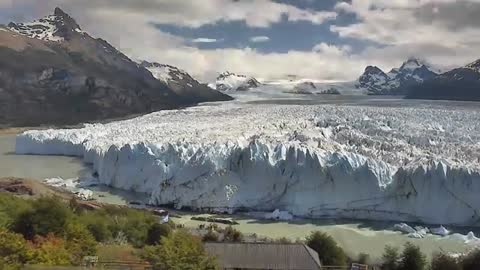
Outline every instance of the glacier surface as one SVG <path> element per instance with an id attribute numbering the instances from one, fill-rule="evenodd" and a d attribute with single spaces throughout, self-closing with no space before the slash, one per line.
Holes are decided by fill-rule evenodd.
<path id="1" fill-rule="evenodd" d="M 316 218 L 330 217 L 462 225 L 480 225 L 480 111 L 434 107 L 384 107 L 317 105 L 258 105 L 227 102 L 183 109 L 157 112 L 132 119 L 103 124 L 86 124 L 83 128 L 75 129 L 28 131 L 17 136 L 16 149 L 17 154 L 40 154 L 77 156 L 92 164 L 101 182 L 112 187 L 146 193 L 151 203 L 207 211 L 233 212 L 238 210 L 253 211 L 287 211 L 296 216 Z"/>

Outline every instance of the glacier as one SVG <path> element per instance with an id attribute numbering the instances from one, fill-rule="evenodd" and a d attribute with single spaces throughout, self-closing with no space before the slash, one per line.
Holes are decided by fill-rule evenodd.
<path id="1" fill-rule="evenodd" d="M 317 218 L 329 217 L 476 226 L 480 225 L 480 110 L 426 105 L 422 107 L 323 105 L 284 105 L 239 103 L 234 101 L 217 104 L 209 104 L 178 110 L 161 111 L 131 119 L 102 124 L 85 124 L 83 128 L 28 131 L 18 135 L 16 141 L 16 153 L 77 156 L 93 166 L 101 183 L 120 189 L 145 193 L 151 203 L 203 211 L 232 213 L 236 211 L 287 211 L 298 217 Z"/>

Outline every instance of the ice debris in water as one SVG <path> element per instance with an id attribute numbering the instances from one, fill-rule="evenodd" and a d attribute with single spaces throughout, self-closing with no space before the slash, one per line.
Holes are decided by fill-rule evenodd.
<path id="1" fill-rule="evenodd" d="M 44 180 L 44 183 L 50 186 L 55 187 L 61 188 L 65 190 L 69 191 L 76 195 L 79 199 L 84 200 L 89 200 L 93 198 L 93 191 L 89 189 L 85 188 L 86 187 L 92 183 L 83 183 L 77 178 L 68 179 L 56 178 L 48 178 Z"/>
<path id="2" fill-rule="evenodd" d="M 440 227 L 436 228 L 432 228 L 430 229 L 431 233 L 436 235 L 445 236 L 451 233 L 450 232 L 450 231 L 445 228 L 445 227 L 441 225 Z"/>
<path id="3" fill-rule="evenodd" d="M 280 211 L 278 208 L 271 213 L 267 213 L 265 216 L 266 219 L 275 220 L 279 220 L 288 221 L 293 219 L 293 216 L 287 211 Z"/>

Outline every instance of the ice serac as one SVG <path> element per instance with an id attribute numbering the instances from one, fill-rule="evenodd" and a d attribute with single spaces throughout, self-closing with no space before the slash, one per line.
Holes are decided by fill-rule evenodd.
<path id="1" fill-rule="evenodd" d="M 190 108 L 186 110 L 158 112 L 134 119 L 106 124 L 89 125 L 77 130 L 30 131 L 17 136 L 17 153 L 59 154 L 80 156 L 93 165 L 102 183 L 118 188 L 146 193 L 154 204 L 165 204 L 207 211 L 233 212 L 239 210 L 261 211 L 286 210 L 294 215 L 313 218 L 330 217 L 356 218 L 378 220 L 394 220 L 438 224 L 479 225 L 480 194 L 480 175 L 478 169 L 479 125 L 471 122 L 479 113 L 446 110 L 418 111 L 410 109 L 327 106 L 261 106 L 229 107 L 225 105 Z M 471 126 L 466 130 L 452 121 L 442 121 L 462 116 Z M 463 131 L 473 143 L 466 145 L 458 137 Z M 431 120 L 428 115 L 442 120 L 435 126 L 421 122 Z M 470 163 L 458 163 L 462 154 Z"/>

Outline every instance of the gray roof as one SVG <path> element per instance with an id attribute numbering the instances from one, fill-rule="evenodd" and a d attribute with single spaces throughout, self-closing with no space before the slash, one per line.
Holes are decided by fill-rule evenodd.
<path id="1" fill-rule="evenodd" d="M 303 244 L 286 244 L 264 243 L 206 243 L 205 247 L 209 255 L 216 256 L 222 269 L 232 269 L 236 268 L 245 269 L 273 269 L 271 270 L 287 269 L 298 270 L 321 269 L 321 266 L 318 255 L 315 251 Z"/>

